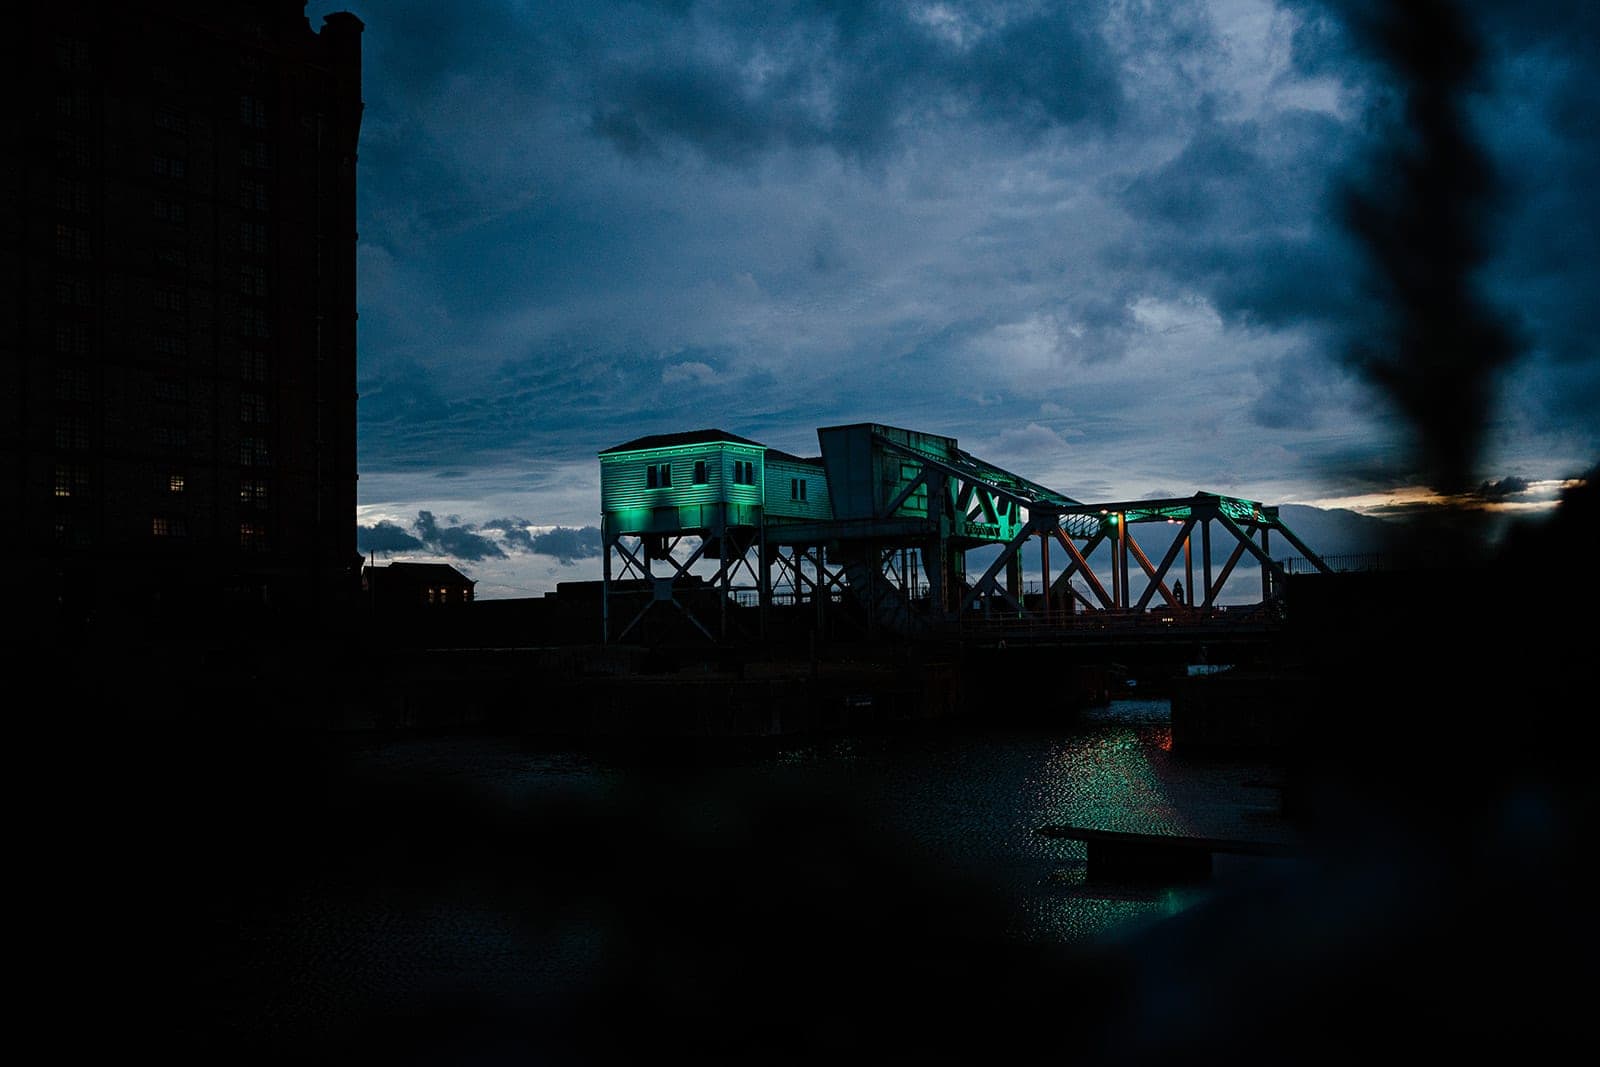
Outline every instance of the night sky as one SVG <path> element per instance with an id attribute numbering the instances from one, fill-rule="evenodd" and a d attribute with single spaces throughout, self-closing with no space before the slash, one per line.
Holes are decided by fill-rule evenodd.
<path id="1" fill-rule="evenodd" d="M 1595 345 L 1600 242 L 1593 197 L 1600 184 L 1600 7 L 1583 3 L 1443 4 L 1212 2 L 522 3 L 310 3 L 309 17 L 349 8 L 365 21 L 359 204 L 360 546 L 395 559 L 447 558 L 480 580 L 480 597 L 535 595 L 570 577 L 598 577 L 598 450 L 644 434 L 716 426 L 801 455 L 816 454 L 816 426 L 869 420 L 956 436 L 965 449 L 1087 502 L 1206 491 L 1379 514 L 1440 492 L 1535 510 L 1600 458 L 1600 364 Z"/>

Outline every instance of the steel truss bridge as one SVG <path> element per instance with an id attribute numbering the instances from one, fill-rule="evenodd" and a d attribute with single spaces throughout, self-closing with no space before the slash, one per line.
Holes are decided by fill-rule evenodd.
<path id="1" fill-rule="evenodd" d="M 1085 503 L 979 459 L 948 438 L 872 424 L 819 429 L 821 459 L 802 460 L 775 452 L 766 459 L 766 499 L 753 508 L 718 499 L 714 488 L 698 503 L 629 511 L 608 507 L 603 514 L 605 637 L 609 641 L 633 639 L 652 612 L 672 611 L 709 642 L 740 641 L 764 637 L 775 612 L 815 612 L 819 628 L 831 618 L 852 617 L 867 635 L 958 636 L 977 641 L 1125 640 L 1167 633 L 1187 639 L 1273 625 L 1286 567 L 1271 556 L 1275 538 L 1301 555 L 1297 566 L 1327 573 L 1330 567 L 1283 522 L 1276 506 L 1203 491 L 1188 497 Z M 719 450 L 751 455 L 749 441 L 673 443 L 695 478 L 730 462 Z M 1217 600 L 1240 564 L 1259 570 L 1261 598 L 1255 605 L 1221 608 Z M 1024 562 L 1036 552 L 1041 578 L 1037 592 L 1024 592 Z M 980 572 L 968 571 L 968 552 L 986 548 L 995 553 Z M 610 451 L 618 481 L 627 476 L 628 445 Z M 1139 534 L 1152 543 L 1171 534 L 1158 560 L 1146 551 Z M 632 450 L 656 463 L 663 448 Z M 820 499 L 805 500 L 804 475 Z M 687 436 L 732 438 L 717 430 Z M 603 496 L 612 469 L 602 467 Z"/>

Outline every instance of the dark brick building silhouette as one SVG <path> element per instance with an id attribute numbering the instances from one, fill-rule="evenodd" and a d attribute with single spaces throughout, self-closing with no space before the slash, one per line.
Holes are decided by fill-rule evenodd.
<path id="1" fill-rule="evenodd" d="M 60 626 L 91 628 L 155 618 L 332 617 L 358 596 L 360 560 L 355 548 L 355 198 L 362 22 L 349 12 L 331 15 L 314 31 L 299 0 L 258 0 L 100 3 L 65 0 L 23 14 L 21 91 L 10 106 L 0 273 L 6 285 L 0 413 L 0 501 L 33 607 Z"/>

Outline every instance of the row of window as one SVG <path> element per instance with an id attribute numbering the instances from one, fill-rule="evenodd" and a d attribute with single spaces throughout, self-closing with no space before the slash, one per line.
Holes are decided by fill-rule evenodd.
<path id="1" fill-rule="evenodd" d="M 85 464 L 57 463 L 53 472 L 53 489 L 55 498 L 67 498 L 86 495 L 90 484 L 89 468 Z M 268 508 L 269 483 L 260 478 L 246 478 L 241 480 L 239 490 L 239 502 L 241 506 L 262 509 Z M 179 471 L 156 476 L 154 488 L 156 492 L 182 496 L 186 490 L 186 475 Z"/>
<path id="2" fill-rule="evenodd" d="M 57 354 L 84 356 L 91 352 L 91 331 L 86 323 L 59 321 L 54 324 L 53 347 Z M 239 310 L 239 338 L 244 339 L 267 339 L 271 337 L 271 317 L 262 309 L 244 307 Z M 151 338 L 151 348 L 157 355 L 180 357 L 188 354 L 187 338 L 182 332 L 156 332 Z M 262 352 L 241 352 L 241 377 L 247 380 L 261 381 L 267 378 L 267 359 Z M 168 293 L 168 304 L 161 304 L 159 295 L 157 306 L 172 311 L 182 310 L 182 296 Z M 670 485 L 670 470 L 667 480 L 662 485 Z"/>
<path id="3" fill-rule="evenodd" d="M 166 516 L 158 515 L 151 518 L 151 533 L 153 537 L 164 539 L 174 539 L 187 537 L 187 520 L 181 516 Z M 244 521 L 239 524 L 239 548 L 247 550 L 258 551 L 266 549 L 267 535 L 265 524 L 257 521 Z"/>
<path id="4" fill-rule="evenodd" d="M 57 420 L 54 430 L 54 446 L 61 451 L 84 451 L 91 447 L 87 421 L 82 416 L 65 416 Z M 189 439 L 186 426 L 163 424 L 151 428 L 151 441 L 160 450 L 180 450 L 188 447 Z M 239 464 L 243 466 L 270 466 L 270 445 L 265 438 L 243 437 L 239 445 Z M 245 409 L 240 416 L 247 422 L 264 423 L 268 420 L 264 401 L 251 399 L 242 401 Z M 251 492 L 241 494 L 241 501 L 249 500 L 259 503 L 265 499 L 265 483 L 250 482 Z M 58 476 L 56 496 L 68 496 L 72 493 L 62 491 L 62 485 Z M 180 486 L 169 486 L 170 491 L 182 491 Z M 67 467 L 57 467 L 58 475 Z"/>
<path id="5" fill-rule="evenodd" d="M 672 469 L 670 463 L 650 464 L 646 469 L 646 487 L 651 489 L 672 487 Z M 734 483 L 756 485 L 754 461 L 737 460 L 734 464 Z M 791 478 L 791 501 L 807 501 L 807 478 Z M 693 483 L 697 485 L 707 484 L 709 480 L 707 462 L 703 460 L 696 460 L 693 469 Z"/>
<path id="6" fill-rule="evenodd" d="M 54 253 L 63 259 L 89 260 L 93 258 L 93 246 L 90 231 L 85 227 L 59 221 L 54 226 Z M 262 254 L 269 252 L 267 226 L 261 223 L 241 222 L 240 227 L 240 252 Z M 185 225 L 187 217 L 187 207 L 185 202 L 157 197 L 152 204 L 152 217 L 175 227 Z M 174 244 L 156 249 L 156 261 L 163 266 L 182 268 L 187 266 L 187 250 Z M 87 211 L 86 199 L 81 199 L 75 185 L 69 184 L 57 189 L 58 207 L 71 211 Z M 257 190 L 249 190 L 251 201 L 242 205 L 249 208 L 252 203 L 265 206 L 265 191 L 257 201 Z M 264 279 L 254 291 L 254 295 L 265 295 Z"/>
<path id="7" fill-rule="evenodd" d="M 672 469 L 670 463 L 650 464 L 646 469 L 646 488 L 666 488 L 672 485 Z M 752 461 L 737 460 L 734 464 L 734 483 L 755 485 L 755 469 Z M 706 460 L 698 460 L 694 463 L 692 479 L 695 485 L 709 484 L 708 466 Z"/>

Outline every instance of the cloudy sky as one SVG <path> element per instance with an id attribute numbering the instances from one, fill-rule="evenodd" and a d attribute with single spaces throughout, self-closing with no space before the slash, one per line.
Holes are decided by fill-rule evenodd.
<path id="1" fill-rule="evenodd" d="M 1600 6 L 1578 3 L 1382 5 L 1328 0 L 984 2 L 472 2 L 315 3 L 307 15 L 350 8 L 366 22 L 360 171 L 360 518 L 365 549 L 459 561 L 488 597 L 536 594 L 571 576 L 597 576 L 598 450 L 642 434 L 716 426 L 801 454 L 816 453 L 816 426 L 873 420 L 956 436 L 966 449 L 1085 501 L 1211 490 L 1273 502 L 1379 510 L 1441 490 L 1481 490 L 1509 506 L 1536 507 L 1600 458 L 1597 326 Z"/>

